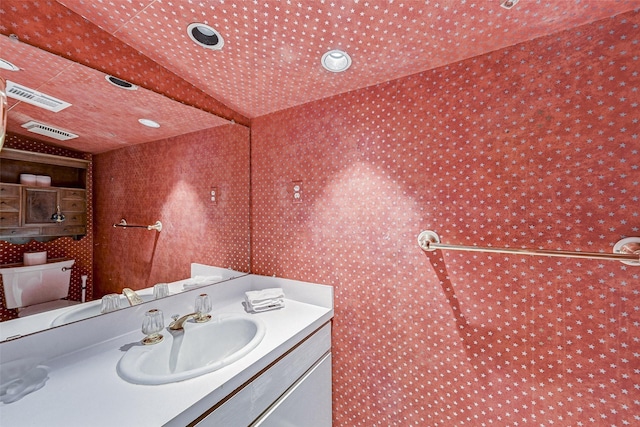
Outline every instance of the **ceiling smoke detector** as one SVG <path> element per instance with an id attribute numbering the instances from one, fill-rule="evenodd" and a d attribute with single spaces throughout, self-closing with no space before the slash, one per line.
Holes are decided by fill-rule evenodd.
<path id="1" fill-rule="evenodd" d="M 224 41 L 220 33 L 208 25 L 201 23 L 192 23 L 187 28 L 187 32 L 190 38 L 197 44 L 207 49 L 220 50 L 224 47 Z"/>
<path id="2" fill-rule="evenodd" d="M 339 50 L 331 50 L 323 55 L 321 61 L 323 67 L 329 71 L 334 72 L 342 72 L 347 70 L 351 66 L 352 62 L 351 58 L 346 52 Z"/>

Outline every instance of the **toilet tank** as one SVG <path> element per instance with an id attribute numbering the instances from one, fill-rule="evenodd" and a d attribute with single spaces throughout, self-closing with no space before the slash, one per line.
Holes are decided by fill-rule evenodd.
<path id="1" fill-rule="evenodd" d="M 75 260 L 55 260 L 44 264 L 28 266 L 5 267 L 0 269 L 2 275 L 5 298 L 5 304 L 7 308 L 19 308 L 50 301 L 54 301 L 68 296 L 70 281 L 71 269 Z"/>

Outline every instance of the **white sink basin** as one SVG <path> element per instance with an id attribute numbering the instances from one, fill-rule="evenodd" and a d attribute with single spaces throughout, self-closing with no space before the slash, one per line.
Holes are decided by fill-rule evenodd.
<path id="1" fill-rule="evenodd" d="M 157 385 L 185 380 L 218 370 L 240 359 L 250 353 L 262 340 L 265 334 L 265 326 L 259 319 L 247 314 L 226 313 L 215 316 L 208 322 L 199 324 L 189 321 L 184 324 L 184 332 L 175 332 L 163 331 L 164 340 L 156 345 L 137 345 L 130 348 L 118 362 L 117 371 L 121 378 L 135 384 Z"/>
<path id="2" fill-rule="evenodd" d="M 101 314 L 101 300 L 96 300 L 73 306 L 69 308 L 65 308 L 64 311 L 51 322 L 51 326 L 57 326 L 89 318 Z M 153 295 L 148 292 L 144 293 L 138 290 L 137 292 L 140 298 L 145 302 L 153 300 Z M 130 307 L 126 298 L 122 295 L 120 295 L 120 308 Z"/>

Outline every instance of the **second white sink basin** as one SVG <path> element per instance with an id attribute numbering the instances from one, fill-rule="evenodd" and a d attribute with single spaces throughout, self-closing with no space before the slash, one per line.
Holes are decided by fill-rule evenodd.
<path id="1" fill-rule="evenodd" d="M 130 383 L 152 385 L 165 384 L 190 379 L 220 369 L 238 360 L 250 353 L 262 340 L 266 331 L 263 322 L 248 314 L 227 313 L 214 316 L 209 322 L 200 324 L 189 321 L 184 324 L 184 332 L 170 333 L 166 330 L 162 332 L 164 339 L 161 343 L 147 346 L 141 344 L 130 348 L 118 362 L 117 369 L 119 376 Z"/>
<path id="2" fill-rule="evenodd" d="M 101 314 L 101 299 L 92 301 L 72 306 L 72 307 L 64 309 L 61 314 L 52 321 L 51 326 L 58 326 L 93 317 Z M 138 296 L 145 302 L 153 300 L 153 294 L 148 291 L 137 291 Z M 129 304 L 126 298 L 122 295 L 120 295 L 120 307 L 123 308 L 129 307 Z"/>

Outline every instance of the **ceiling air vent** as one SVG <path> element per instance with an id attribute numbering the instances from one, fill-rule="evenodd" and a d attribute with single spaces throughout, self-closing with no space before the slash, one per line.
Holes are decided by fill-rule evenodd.
<path id="1" fill-rule="evenodd" d="M 22 85 L 20 85 L 14 82 L 7 80 L 6 83 L 6 90 L 7 96 L 48 110 L 54 112 L 58 112 L 72 105 L 71 104 Z"/>
<path id="2" fill-rule="evenodd" d="M 72 139 L 79 136 L 61 129 L 34 121 L 29 121 L 21 126 L 25 128 L 29 131 L 38 134 L 50 137 L 62 141 Z"/>

